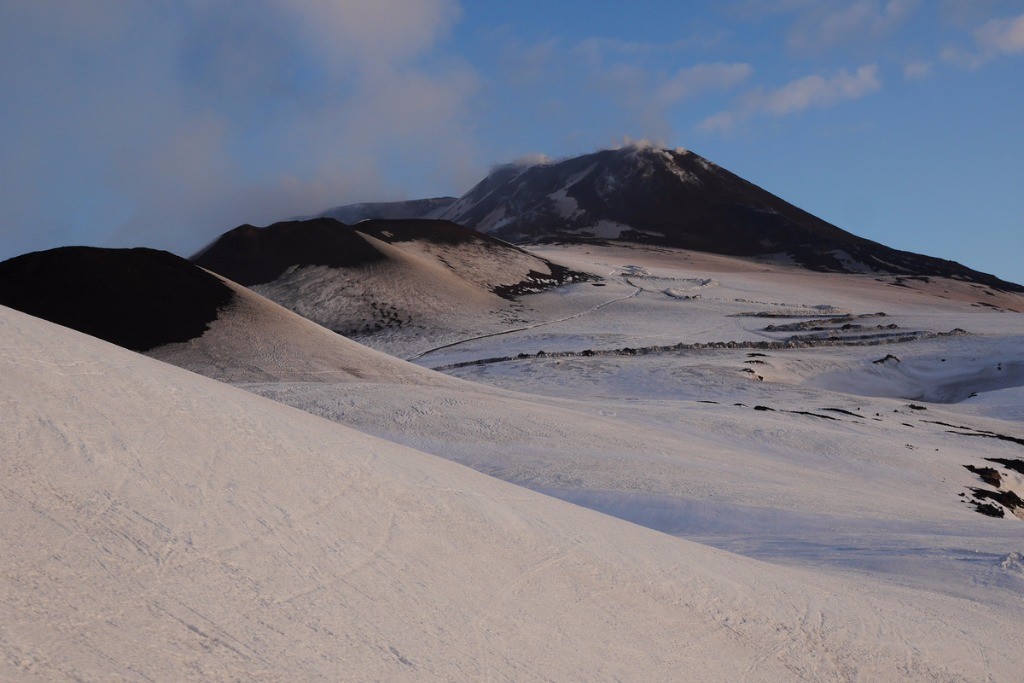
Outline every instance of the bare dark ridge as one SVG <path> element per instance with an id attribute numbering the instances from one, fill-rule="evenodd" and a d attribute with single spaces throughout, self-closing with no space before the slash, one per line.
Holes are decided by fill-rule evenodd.
<path id="1" fill-rule="evenodd" d="M 0 304 L 79 331 L 135 351 L 145 351 L 167 343 L 182 342 L 201 336 L 222 308 L 230 304 L 234 296 L 233 291 L 217 278 L 183 259 L 167 252 L 144 248 L 126 249 L 106 249 L 87 247 L 64 247 L 51 250 L 26 254 L 0 263 Z"/>
<path id="2" fill-rule="evenodd" d="M 346 224 L 329 218 L 318 218 L 309 220 L 280 222 L 264 228 L 260 228 L 245 224 L 225 233 L 191 259 L 195 264 L 247 286 L 269 282 L 277 278 L 290 267 L 318 265 L 334 267 L 352 267 L 386 260 L 384 255 Z"/>
<path id="3" fill-rule="evenodd" d="M 383 261 L 388 258 L 363 235 L 391 244 L 416 240 L 445 245 L 475 244 L 489 251 L 497 262 L 511 251 L 527 253 L 519 247 L 450 221 L 429 219 L 369 219 L 350 226 L 330 218 L 318 218 L 309 220 L 280 222 L 264 228 L 243 225 L 224 234 L 192 259 L 198 265 L 247 286 L 273 281 L 293 266 L 313 266 L 320 265 L 338 268 L 354 267 Z M 535 256 L 549 267 L 550 275 L 533 272 L 522 282 L 493 289 L 497 295 L 508 298 L 562 284 L 593 279 L 590 275 L 577 272 Z"/>

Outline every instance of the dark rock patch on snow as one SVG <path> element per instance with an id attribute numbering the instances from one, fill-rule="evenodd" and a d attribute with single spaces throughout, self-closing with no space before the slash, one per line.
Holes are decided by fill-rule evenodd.
<path id="1" fill-rule="evenodd" d="M 1001 487 L 1001 475 L 995 468 L 989 467 L 979 467 L 967 464 L 964 467 L 981 478 L 983 482 L 997 488 Z"/>

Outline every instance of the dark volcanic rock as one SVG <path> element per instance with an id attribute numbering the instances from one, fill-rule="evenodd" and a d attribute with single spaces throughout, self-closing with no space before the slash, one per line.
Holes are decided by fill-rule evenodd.
<path id="1" fill-rule="evenodd" d="M 723 253 L 750 255 L 784 251 L 791 247 L 824 240 L 857 239 L 689 152 L 634 147 L 607 150 L 551 164 L 501 168 L 446 211 L 443 216 L 490 233 L 517 240 L 536 241 L 590 237 L 628 239 Z"/>
<path id="2" fill-rule="evenodd" d="M 262 228 L 244 225 L 227 232 L 191 259 L 195 264 L 247 286 L 272 282 L 293 266 L 327 266 L 337 268 L 353 267 L 384 261 L 389 258 L 366 235 L 390 245 L 414 240 L 442 245 L 476 246 L 491 254 L 496 263 L 513 252 L 526 254 L 522 249 L 494 237 L 446 220 L 419 219 L 365 220 L 351 227 L 328 217 L 308 220 L 283 222 Z M 533 272 L 521 282 L 494 288 L 496 294 L 508 298 L 568 283 L 589 280 L 592 276 L 574 271 L 535 256 L 530 256 L 548 267 L 550 274 Z"/>
<path id="3" fill-rule="evenodd" d="M 105 249 L 86 247 L 66 247 L 47 251 L 30 253 L 0 263 L 0 304 L 7 306 L 136 351 L 145 351 L 167 343 L 182 342 L 202 335 L 221 308 L 233 301 L 233 292 L 219 279 L 175 255 L 151 249 Z"/>
<path id="4" fill-rule="evenodd" d="M 1000 473 L 994 468 L 990 467 L 979 467 L 967 464 L 963 466 L 968 470 L 977 475 L 986 483 L 996 488 L 1000 488 L 1002 481 Z"/>
<path id="5" fill-rule="evenodd" d="M 356 266 L 383 260 L 385 256 L 350 227 L 329 217 L 311 220 L 280 222 L 265 228 L 243 225 L 227 232 L 191 259 L 196 264 L 246 286 L 273 281 L 291 266 L 321 265 L 335 267 Z"/>
<path id="6" fill-rule="evenodd" d="M 1006 291 L 1024 291 L 1024 287 L 972 270 L 954 262 L 892 249 L 852 234 L 810 214 L 689 151 L 626 146 L 540 166 L 501 166 L 438 216 L 514 242 L 528 243 L 621 240 L 743 256 L 785 254 L 811 270 L 843 272 L 874 271 L 911 276 L 945 276 L 984 284 Z"/>

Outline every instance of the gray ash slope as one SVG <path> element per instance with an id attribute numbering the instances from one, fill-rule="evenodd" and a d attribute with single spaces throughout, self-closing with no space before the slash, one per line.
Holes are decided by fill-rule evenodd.
<path id="1" fill-rule="evenodd" d="M 88 247 L 64 247 L 22 255 L 0 263 L 0 304 L 136 351 L 146 351 L 165 344 L 188 341 L 202 335 L 222 310 L 234 301 L 234 292 L 216 277 L 181 258 L 167 252 L 144 248 L 126 249 L 108 249 Z"/>
<path id="2" fill-rule="evenodd" d="M 558 162 L 529 166 L 501 166 L 438 216 L 517 243 L 573 242 L 619 240 L 741 256 L 785 254 L 807 269 L 835 272 L 880 272 L 906 275 L 950 277 L 991 286 L 1006 291 L 1024 291 L 1023 287 L 971 269 L 955 262 L 893 249 L 845 231 L 797 207 L 693 153 L 647 147 L 628 147 L 616 150 L 606 150 Z"/>

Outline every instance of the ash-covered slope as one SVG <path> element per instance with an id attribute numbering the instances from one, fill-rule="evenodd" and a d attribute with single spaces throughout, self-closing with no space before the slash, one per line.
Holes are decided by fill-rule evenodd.
<path id="1" fill-rule="evenodd" d="M 472 332 L 498 330 L 509 321 L 515 295 L 589 277 L 536 256 L 510 244 L 448 221 L 422 220 L 367 220 L 352 227 L 328 218 L 274 224 L 263 229 L 245 225 L 228 232 L 193 258 L 195 263 L 243 285 L 328 329 L 350 336 L 372 336 L 375 345 L 393 351 L 385 337 L 436 339 Z"/>
<path id="2" fill-rule="evenodd" d="M 447 386 L 462 385 L 459 380 L 419 367 L 336 334 L 233 282 L 225 281 L 235 294 L 232 305 L 221 311 L 203 335 L 181 343 L 164 344 L 147 352 L 149 356 L 221 381 L 238 383 L 271 382 L 339 383 L 352 382 L 383 384 Z"/>
<path id="3" fill-rule="evenodd" d="M 187 341 L 201 335 L 218 316 L 218 312 L 232 302 L 234 295 L 231 289 L 219 279 L 173 254 L 146 248 L 126 249 L 106 249 L 87 247 L 65 247 L 19 256 L 0 263 L 0 304 L 94 336 L 135 351 L 146 351 L 164 344 Z"/>
<path id="4" fill-rule="evenodd" d="M 361 203 L 338 206 L 323 212 L 319 217 L 330 218 L 349 224 L 365 220 L 371 220 L 383 219 L 387 220 L 425 218 L 429 218 L 442 212 L 458 199 L 454 197 L 439 197 L 424 199 L 389 202 Z"/>
<path id="5" fill-rule="evenodd" d="M 1024 291 L 1020 286 L 967 268 L 954 262 L 892 249 L 841 230 L 689 151 L 636 146 L 602 151 L 554 163 L 501 167 L 438 216 L 511 241 L 533 243 L 558 241 L 623 240 L 743 256 L 786 254 L 801 265 L 813 270 L 843 272 L 890 272 L 900 274 L 945 276 L 981 283 L 1009 291 Z"/>

